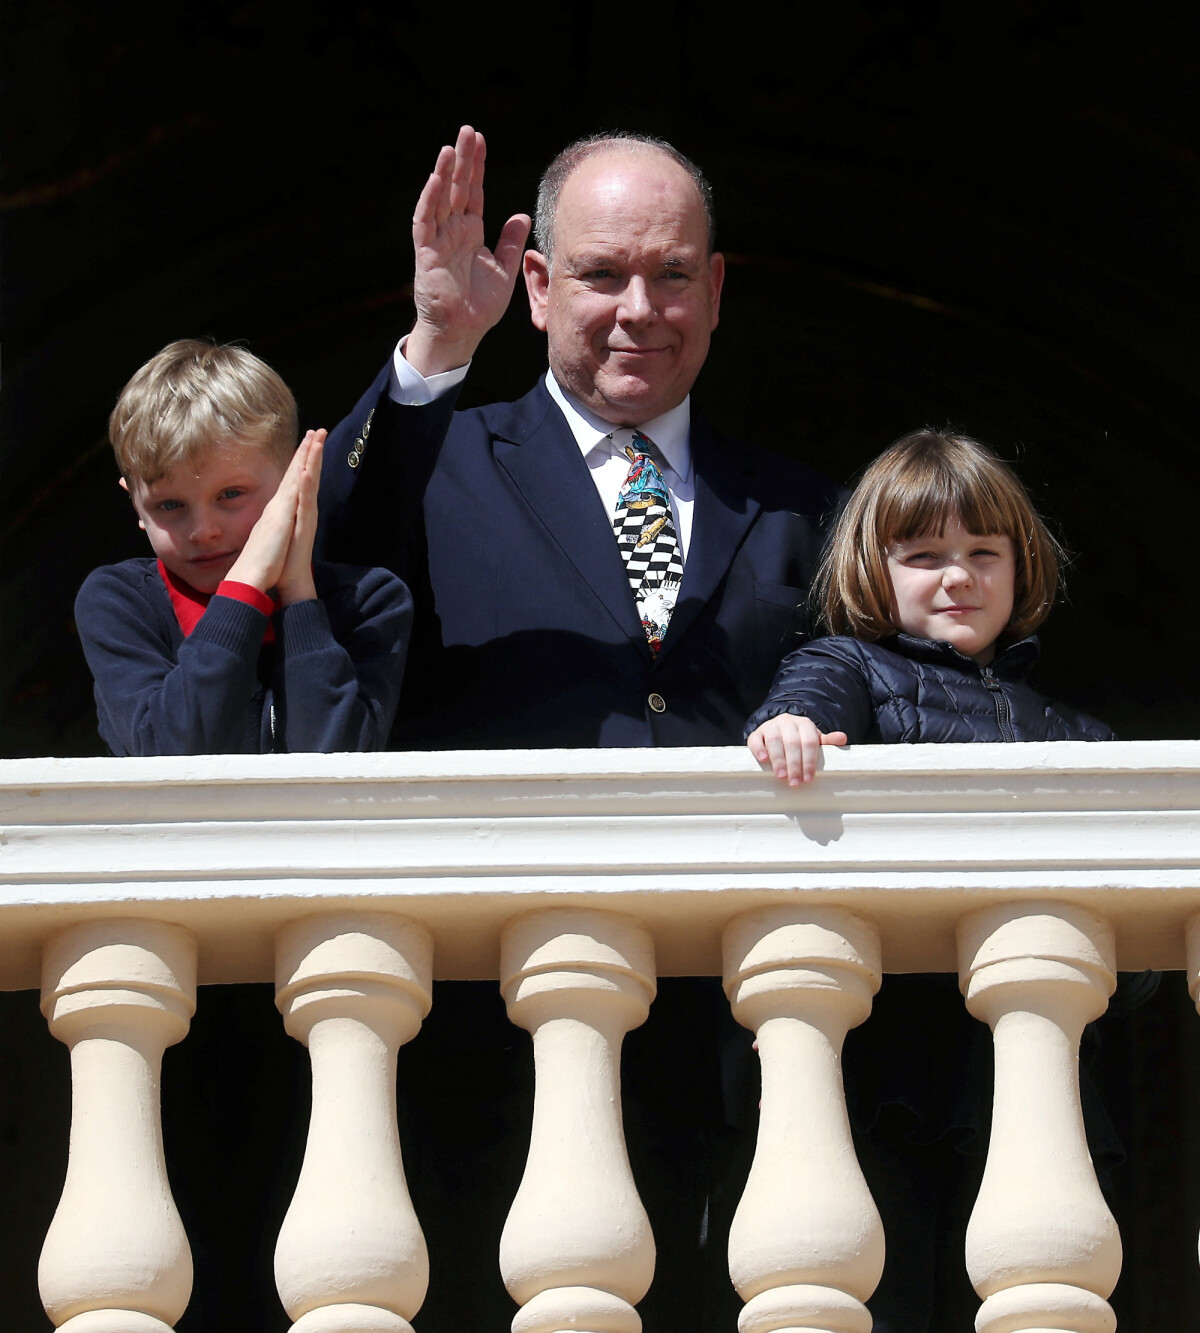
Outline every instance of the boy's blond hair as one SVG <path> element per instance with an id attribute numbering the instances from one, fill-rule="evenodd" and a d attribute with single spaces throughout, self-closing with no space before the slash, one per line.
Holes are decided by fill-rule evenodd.
<path id="1" fill-rule="evenodd" d="M 298 436 L 297 409 L 293 395 L 276 372 L 244 348 L 188 339 L 173 342 L 144 364 L 125 385 L 109 420 L 109 436 L 122 476 L 151 484 L 182 463 L 191 464 L 215 446 L 233 441 L 268 451 L 285 467 L 295 449 Z"/>
<path id="2" fill-rule="evenodd" d="M 869 466 L 836 522 L 814 583 L 814 606 L 829 631 L 874 642 L 898 631 L 890 616 L 891 585 L 886 562 L 890 544 L 944 531 L 948 522 L 956 520 L 975 536 L 1004 535 L 1012 539 L 1015 561 L 1013 613 L 1003 635 L 1016 639 L 1031 633 L 1046 619 L 1055 599 L 1064 552 L 1035 510 L 1017 475 L 987 448 L 969 437 L 923 429 L 900 438 Z"/>

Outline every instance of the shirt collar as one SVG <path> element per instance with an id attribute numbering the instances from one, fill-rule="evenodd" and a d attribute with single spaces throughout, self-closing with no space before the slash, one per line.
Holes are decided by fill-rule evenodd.
<path id="1" fill-rule="evenodd" d="M 159 575 L 166 588 L 171 605 L 184 638 L 190 637 L 207 609 L 213 594 L 202 593 L 167 568 L 159 558 L 156 562 Z M 274 623 L 269 618 L 264 631 L 263 643 L 273 643 L 275 639 Z M 242 586 L 235 583 L 234 587 Z"/>
<path id="2" fill-rule="evenodd" d="M 690 394 L 680 404 L 637 428 L 655 444 L 669 468 L 684 482 L 691 481 L 690 432 Z M 549 393 L 559 407 L 585 459 L 614 432 L 613 424 L 605 421 L 561 388 L 549 369 L 546 375 L 546 385 Z"/>

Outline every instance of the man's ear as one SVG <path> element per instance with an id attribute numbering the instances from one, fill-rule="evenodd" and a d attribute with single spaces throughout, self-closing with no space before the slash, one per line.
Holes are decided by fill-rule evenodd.
<path id="1" fill-rule="evenodd" d="M 132 504 L 134 502 L 133 497 L 129 489 L 126 479 L 122 476 L 119 480 L 119 486 L 126 492 Z M 145 524 L 139 514 L 138 525 L 141 530 L 145 531 Z"/>
<path id="2" fill-rule="evenodd" d="M 523 259 L 523 272 L 530 304 L 531 320 L 535 327 L 544 333 L 547 328 L 547 315 L 549 295 L 549 263 L 541 253 L 533 250 L 526 250 Z"/>
<path id="3" fill-rule="evenodd" d="M 710 270 L 710 288 L 712 295 L 712 311 L 710 331 L 716 328 L 718 321 L 721 295 L 725 273 L 725 263 L 723 253 L 715 252 L 710 258 L 709 262 Z"/>

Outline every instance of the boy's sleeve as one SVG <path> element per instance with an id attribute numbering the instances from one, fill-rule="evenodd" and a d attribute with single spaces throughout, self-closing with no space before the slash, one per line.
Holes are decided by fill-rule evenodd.
<path id="1" fill-rule="evenodd" d="M 181 639 L 164 589 L 160 603 L 145 571 L 110 565 L 92 572 L 76 599 L 76 622 L 85 655 L 94 678 L 100 733 L 114 754 L 138 756 L 257 752 L 247 710 L 257 685 L 256 669 L 267 618 L 253 606 L 225 597 L 214 597 L 190 637 Z"/>
<path id="2" fill-rule="evenodd" d="M 412 599 L 404 583 L 384 569 L 361 570 L 338 567 L 332 584 L 318 578 L 319 598 L 284 606 L 281 615 L 281 656 L 277 665 L 275 701 L 277 726 L 287 752 L 338 752 L 383 750 L 386 746 L 400 693 L 412 619 Z"/>
<path id="3" fill-rule="evenodd" d="M 778 670 L 767 698 L 745 724 L 744 738 L 770 718 L 784 714 L 808 717 L 822 732 L 845 731 L 850 744 L 863 742 L 869 732 L 875 715 L 868 678 L 856 642 L 839 636 L 811 642 L 785 657 Z"/>

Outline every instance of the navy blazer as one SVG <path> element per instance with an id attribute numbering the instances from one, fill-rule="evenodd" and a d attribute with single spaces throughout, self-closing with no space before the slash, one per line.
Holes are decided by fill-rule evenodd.
<path id="1" fill-rule="evenodd" d="M 805 622 L 803 606 L 828 517 L 840 495 L 839 487 L 802 464 L 762 453 L 717 435 L 692 407 L 691 446 L 696 490 L 693 526 L 679 599 L 657 659 L 646 641 L 610 524 L 578 446 L 542 380 L 521 400 L 455 413 L 453 392 L 424 408 L 400 407 L 388 399 L 386 369 L 327 441 L 321 491 L 321 549 L 326 558 L 381 565 L 395 571 L 413 591 L 416 615 L 392 747 L 410 749 L 739 744 L 745 717 L 763 700 L 782 655 L 798 645 Z"/>

